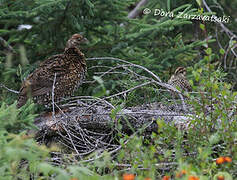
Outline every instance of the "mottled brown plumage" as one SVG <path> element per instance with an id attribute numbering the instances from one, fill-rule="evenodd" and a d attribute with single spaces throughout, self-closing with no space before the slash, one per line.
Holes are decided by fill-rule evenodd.
<path id="1" fill-rule="evenodd" d="M 168 82 L 168 84 L 173 85 L 171 86 L 177 87 L 184 91 L 192 91 L 192 90 L 191 86 L 186 78 L 186 69 L 182 67 L 178 67 L 175 72 L 171 77 Z"/>
<path id="2" fill-rule="evenodd" d="M 47 106 L 52 103 L 52 93 L 53 85 L 54 84 L 54 100 L 56 102 L 64 97 L 71 96 L 74 91 L 80 86 L 85 77 L 86 67 L 86 63 L 84 54 L 79 50 L 79 45 L 87 40 L 79 34 L 74 34 L 67 42 L 64 52 L 61 54 L 55 55 L 50 57 L 41 63 L 39 67 L 35 71 L 29 75 L 23 83 L 21 87 L 18 99 L 18 103 L 17 106 L 18 108 L 24 105 L 29 97 L 32 97 L 35 103 L 42 104 Z M 55 80 L 55 85 L 54 82 L 54 78 Z"/>

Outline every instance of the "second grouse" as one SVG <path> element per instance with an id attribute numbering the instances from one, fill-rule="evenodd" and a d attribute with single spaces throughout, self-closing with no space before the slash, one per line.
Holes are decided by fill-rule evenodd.
<path id="1" fill-rule="evenodd" d="M 186 69 L 183 67 L 178 67 L 175 71 L 175 72 L 171 77 L 168 82 L 168 84 L 169 84 L 175 87 L 179 87 L 181 90 L 186 91 L 192 91 L 192 88 L 188 81 L 186 77 Z"/>

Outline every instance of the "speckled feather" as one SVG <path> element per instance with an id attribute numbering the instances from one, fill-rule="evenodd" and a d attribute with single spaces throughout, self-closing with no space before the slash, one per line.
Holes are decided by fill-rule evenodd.
<path id="1" fill-rule="evenodd" d="M 186 77 L 186 69 L 182 67 L 178 67 L 175 72 L 171 77 L 168 82 L 168 84 L 169 84 L 175 87 L 179 87 L 181 90 L 186 91 L 192 91 L 191 85 L 189 83 Z"/>
<path id="2" fill-rule="evenodd" d="M 84 54 L 79 50 L 78 46 L 83 38 L 80 34 L 75 34 L 68 40 L 67 45 L 65 49 L 63 54 L 54 55 L 43 61 L 37 69 L 26 78 L 21 87 L 19 95 L 17 107 L 20 107 L 24 105 L 29 97 L 33 97 L 34 103 L 42 104 L 47 106 L 52 103 L 52 90 L 55 74 L 56 73 L 55 87 L 54 92 L 54 100 L 55 102 L 65 97 L 71 96 L 75 90 L 79 87 L 85 78 L 86 69 L 86 63 Z"/>

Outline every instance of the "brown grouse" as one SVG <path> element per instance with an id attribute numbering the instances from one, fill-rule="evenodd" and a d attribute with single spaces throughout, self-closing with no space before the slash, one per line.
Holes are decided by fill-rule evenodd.
<path id="1" fill-rule="evenodd" d="M 192 87 L 191 86 L 186 78 L 186 69 L 183 67 L 178 67 L 175 71 L 175 72 L 171 77 L 168 82 L 168 84 L 169 84 L 175 87 L 179 87 L 181 90 L 186 91 L 192 91 Z"/>
<path id="2" fill-rule="evenodd" d="M 87 40 L 80 34 L 74 34 L 67 42 L 65 49 L 63 54 L 54 55 L 43 61 L 37 69 L 26 78 L 22 85 L 19 93 L 18 102 L 17 106 L 18 108 L 24 105 L 29 97 L 32 97 L 35 103 L 41 104 L 47 106 L 52 105 L 52 94 L 54 94 L 54 101 L 56 102 L 64 97 L 71 96 L 72 94 L 80 85 L 83 82 L 87 68 L 84 54 L 79 50 L 79 45 Z M 53 89 L 53 84 L 54 86 L 54 92 Z"/>

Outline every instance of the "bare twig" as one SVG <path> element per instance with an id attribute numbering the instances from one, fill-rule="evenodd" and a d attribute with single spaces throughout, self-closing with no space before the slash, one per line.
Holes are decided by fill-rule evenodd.
<path id="1" fill-rule="evenodd" d="M 148 0 L 141 0 L 132 11 L 128 14 L 128 18 L 131 19 L 133 19 L 137 17 L 141 11 L 140 12 L 140 8 L 148 3 Z"/>
<path id="2" fill-rule="evenodd" d="M 231 49 L 232 54 L 233 53 L 236 58 L 237 56 L 237 55 L 234 50 L 237 46 L 237 43 L 232 46 L 234 47 L 230 47 Z M 237 37 L 232 36 L 230 40 L 232 41 L 232 40 Z"/>
<path id="3" fill-rule="evenodd" d="M 116 96 L 121 96 L 119 95 L 125 94 L 134 90 L 142 87 L 150 84 L 155 83 L 151 81 L 149 82 L 147 82 L 136 86 L 132 88 L 126 90 L 118 93 L 116 94 L 114 94 L 110 96 L 104 98 L 104 99 L 108 99 L 112 98 Z"/>
<path id="4" fill-rule="evenodd" d="M 216 36 L 215 34 L 217 42 L 219 46 L 219 48 L 224 49 L 221 44 L 219 40 L 218 33 L 218 26 L 216 26 L 215 32 Z"/>
<path id="5" fill-rule="evenodd" d="M 231 39 L 232 35 L 235 39 L 236 37 L 236 35 L 226 27 L 223 23 L 218 21 L 219 22 L 217 22 L 226 33 Z M 208 11 L 208 12 L 212 12 L 212 11 L 207 4 L 205 0 L 202 0 L 205 7 Z"/>
<path id="6" fill-rule="evenodd" d="M 19 91 L 17 91 L 10 89 L 3 84 L 0 83 L 0 87 L 4 88 L 10 92 L 17 94 L 19 94 Z"/>
<path id="7" fill-rule="evenodd" d="M 68 102 L 69 100 L 71 105 L 73 102 L 78 102 L 78 100 L 94 101 L 108 105 L 110 108 L 115 109 L 115 107 L 110 103 L 104 99 L 98 98 L 100 97 L 88 96 L 78 96 L 74 97 L 71 97 L 66 99 Z M 66 107 L 70 104 L 65 104 L 61 106 L 63 107 L 65 106 Z"/>
<path id="8" fill-rule="evenodd" d="M 159 82 L 161 82 L 161 79 L 156 75 L 152 72 L 146 68 L 142 66 L 135 64 L 129 62 L 118 58 L 110 57 L 98 57 L 94 58 L 87 58 L 87 61 L 94 60 L 113 60 L 125 63 L 131 65 L 131 66 L 139 68 L 145 71 L 151 75 L 152 75 L 153 78 Z"/>
<path id="9" fill-rule="evenodd" d="M 0 38 L 0 42 L 3 46 L 4 47 L 6 48 L 9 53 L 17 54 L 16 53 L 16 51 L 11 47 L 13 46 L 11 46 L 6 42 L 8 41 L 5 41 L 1 36 Z"/>
<path id="10" fill-rule="evenodd" d="M 161 162 L 163 163 L 159 163 L 153 164 L 157 167 L 156 168 L 163 170 L 168 170 L 172 168 L 166 168 L 164 167 L 176 166 L 179 164 L 176 162 Z M 125 171 L 131 169 L 132 167 L 132 165 L 130 164 L 121 164 L 117 163 L 114 165 L 121 168 L 126 168 L 128 169 L 123 169 L 120 171 Z M 137 168 L 141 170 L 150 170 L 150 168 L 144 168 L 144 167 L 140 165 L 139 164 Z"/>
<path id="11" fill-rule="evenodd" d="M 125 63 L 125 65 L 121 65 L 111 68 L 100 76 L 101 77 L 115 69 L 122 67 L 133 67 L 141 69 L 146 72 L 152 76 L 154 80 L 151 79 L 152 82 L 160 86 L 175 92 L 177 93 L 181 100 L 183 108 L 184 111 L 188 111 L 187 110 L 182 93 L 174 87 L 171 85 L 164 83 L 162 83 L 161 79 L 155 74 L 146 68 L 140 65 L 134 64 L 122 59 L 111 57 L 98 57 L 94 58 L 87 58 L 88 61 L 93 60 L 114 60 L 120 62 Z"/>
<path id="12" fill-rule="evenodd" d="M 55 107 L 54 94 L 55 86 L 56 78 L 56 74 L 55 72 L 54 77 L 52 89 L 52 106 L 53 110 L 52 115 L 54 119 L 55 120 L 56 120 L 55 117 Z"/>
<path id="13" fill-rule="evenodd" d="M 123 147 L 125 145 L 133 138 L 138 134 L 139 131 L 140 133 L 140 130 L 137 130 L 133 135 L 129 136 L 129 138 L 123 143 Z M 102 157 L 104 155 L 102 154 L 96 157 L 97 158 L 92 158 L 87 160 L 81 161 L 84 162 L 89 162 L 94 161 Z M 119 151 L 122 147 L 122 145 L 119 145 L 118 147 L 109 152 L 110 155 L 111 153 L 111 155 Z M 144 130 L 151 125 L 154 121 L 153 119 L 152 121 L 147 124 L 144 128 Z"/>

